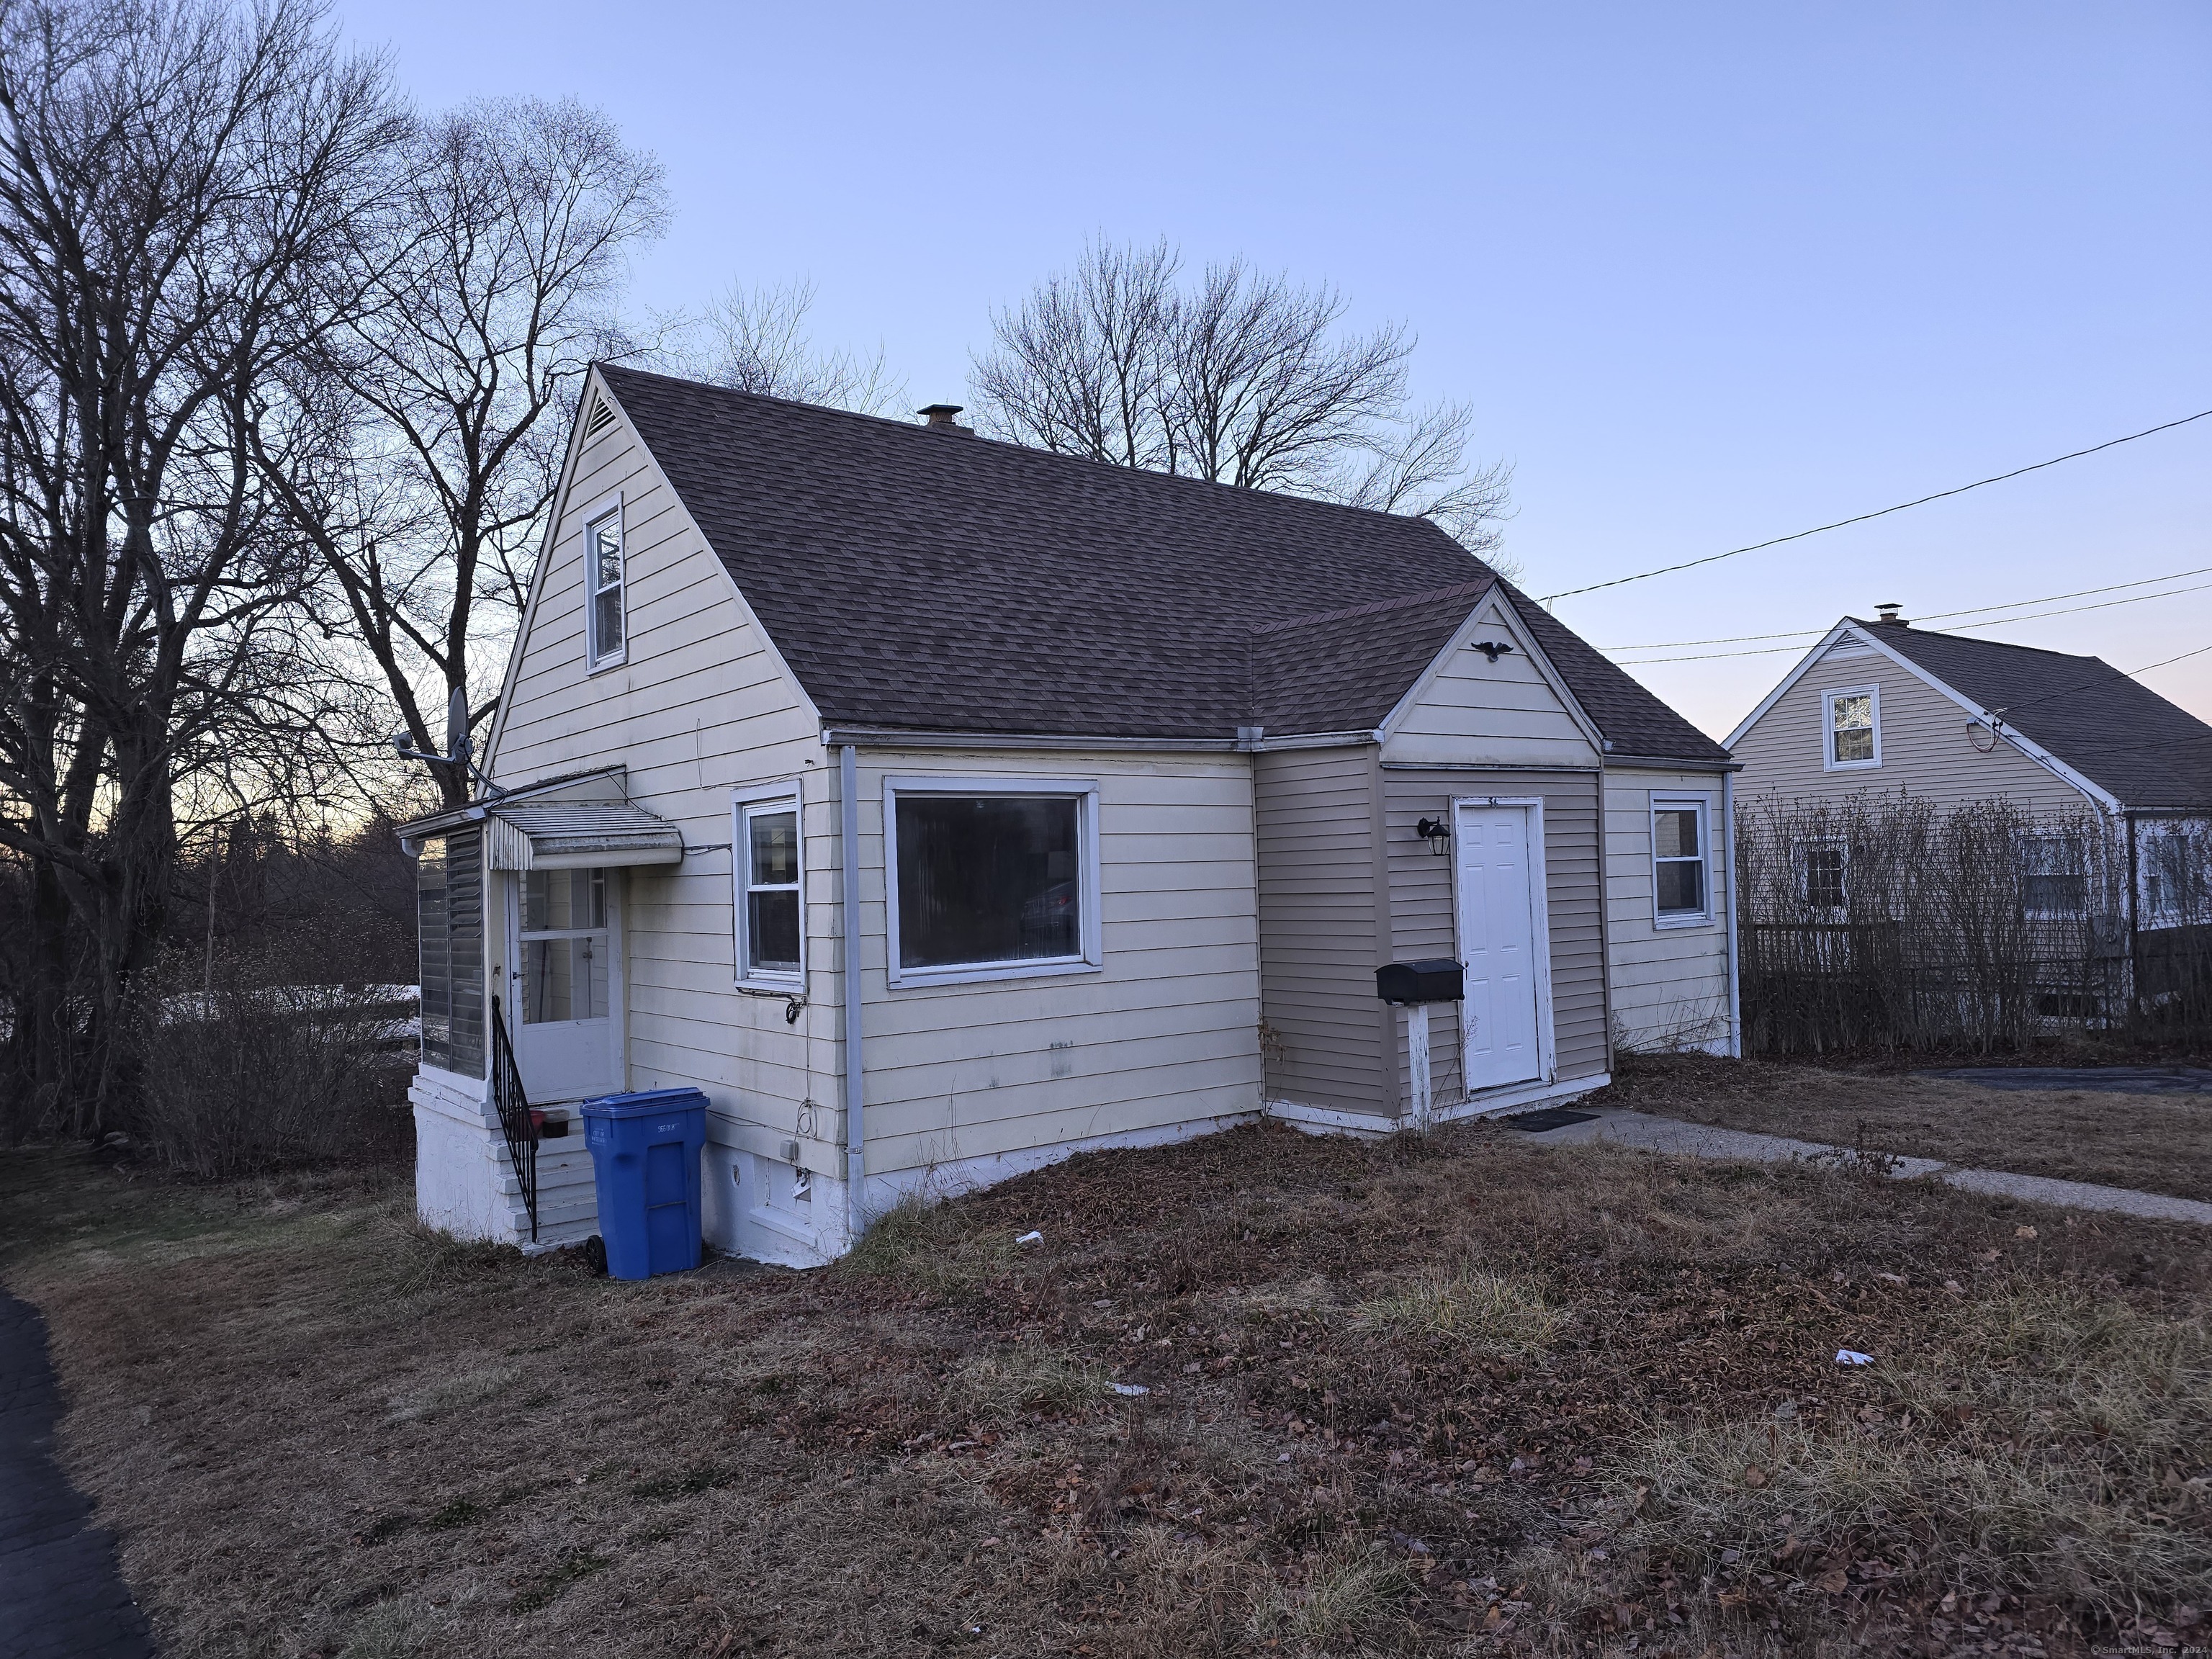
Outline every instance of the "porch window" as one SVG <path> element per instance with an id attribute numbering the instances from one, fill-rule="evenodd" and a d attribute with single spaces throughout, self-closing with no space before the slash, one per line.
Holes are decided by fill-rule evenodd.
<path id="1" fill-rule="evenodd" d="M 1866 686 L 1824 692 L 1826 739 L 1825 768 L 1831 770 L 1878 767 L 1880 763 L 1879 688 Z"/>
<path id="2" fill-rule="evenodd" d="M 738 799 L 734 806 L 733 868 L 737 880 L 738 978 L 742 981 L 769 980 L 792 981 L 800 978 L 803 959 L 803 855 L 799 799 L 793 794 L 781 793 L 761 799 Z"/>
<path id="3" fill-rule="evenodd" d="M 586 562 L 590 662 L 594 668 L 623 659 L 625 649 L 624 581 L 624 553 L 621 514 L 618 509 L 591 523 L 586 532 Z"/>
<path id="4" fill-rule="evenodd" d="M 1097 963 L 1095 790 L 1083 784 L 1060 790 L 1031 787 L 945 789 L 911 779 L 887 784 L 888 865 L 893 875 L 890 911 L 895 984 L 1066 971 Z"/>
<path id="5" fill-rule="evenodd" d="M 425 844 L 417 863 L 421 1050 L 423 1064 L 472 1078 L 483 1077 L 486 1020 L 482 833 L 472 827 L 434 838 Z"/>
<path id="6" fill-rule="evenodd" d="M 2087 876 L 2083 860 L 2072 839 L 2063 834 L 2041 833 L 2027 836 L 2022 886 L 2023 907 L 2027 915 L 2043 917 L 2073 917 L 2083 915 L 2087 908 Z"/>
<path id="7" fill-rule="evenodd" d="M 1669 799 L 1654 796 L 1651 804 L 1656 922 L 1662 926 L 1702 922 L 1711 916 L 1706 802 L 1700 799 Z"/>
<path id="8" fill-rule="evenodd" d="M 529 871 L 523 878 L 520 939 L 522 955 L 522 1020 L 526 1025 L 609 1018 L 609 940 L 605 871 L 597 869 Z"/>

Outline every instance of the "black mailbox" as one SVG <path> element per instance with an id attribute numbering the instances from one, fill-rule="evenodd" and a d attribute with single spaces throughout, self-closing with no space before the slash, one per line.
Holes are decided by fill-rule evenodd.
<path id="1" fill-rule="evenodd" d="M 1387 964 L 1376 969 L 1377 997 L 1394 1005 L 1428 1003 L 1463 1000 L 1464 993 L 1464 965 L 1447 957 Z"/>

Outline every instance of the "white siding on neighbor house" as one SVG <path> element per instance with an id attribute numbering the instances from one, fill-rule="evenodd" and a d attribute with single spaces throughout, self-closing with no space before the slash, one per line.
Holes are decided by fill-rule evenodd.
<path id="1" fill-rule="evenodd" d="M 816 717 L 739 602 L 736 588 L 625 418 L 583 445 L 539 570 L 488 769 L 507 786 L 600 764 L 626 766 L 629 799 L 680 824 L 690 852 L 679 866 L 635 867 L 622 873 L 627 965 L 628 1088 L 696 1085 L 709 1097 L 711 1138 L 771 1158 L 785 1139 L 802 1134 L 802 1163 L 824 1174 L 842 1174 L 835 902 L 836 805 Z M 731 795 L 736 787 L 787 776 L 803 779 L 806 842 L 808 1006 L 795 1025 L 785 1023 L 783 1001 L 744 995 L 735 990 Z M 583 514 L 616 491 L 623 498 L 627 660 L 591 674 L 586 671 L 583 605 Z"/>
<path id="2" fill-rule="evenodd" d="M 1399 712 L 1382 747 L 1386 763 L 1419 763 L 1540 769 L 1596 767 L 1597 757 L 1583 727 L 1539 666 L 1528 637 L 1494 595 L 1485 599 L 1460 635 L 1460 641 L 1418 685 L 1409 704 Z M 1493 662 L 1474 646 L 1479 641 L 1510 643 L 1514 647 Z"/>
<path id="3" fill-rule="evenodd" d="M 1543 848 L 1556 1080 L 1564 1083 L 1604 1074 L 1609 1063 L 1597 773 L 1423 770 L 1383 771 L 1384 847 L 1391 902 L 1391 960 L 1458 956 L 1454 894 L 1456 856 L 1436 854 L 1415 829 L 1420 817 L 1452 818 L 1451 800 L 1469 796 L 1535 797 L 1543 802 Z M 1437 1004 L 1431 1012 L 1432 1091 L 1440 1108 L 1465 1099 L 1458 1008 Z M 1403 1028 L 1407 1013 L 1395 1010 L 1392 1063 L 1400 1112 L 1408 1109 L 1413 1096 Z"/>
<path id="4" fill-rule="evenodd" d="M 1830 647 L 1733 745 L 1732 753 L 1743 767 L 1737 783 L 1740 806 L 1752 806 L 1759 798 L 1838 799 L 1853 794 L 1909 793 L 1942 808 L 2002 796 L 2033 812 L 2073 812 L 2089 804 L 2083 793 L 2008 742 L 1981 753 L 1970 738 L 1966 708 L 1880 651 L 1849 639 Z M 1872 684 L 1880 688 L 1880 766 L 1825 770 L 1826 692 Z"/>
<path id="5" fill-rule="evenodd" d="M 1731 868 L 1723 810 L 1724 781 L 1716 774 L 1609 769 L 1605 775 L 1607 908 L 1613 1029 L 1617 1045 L 1638 1051 L 1698 1047 L 1725 1053 L 1730 1036 L 1726 901 Z M 1656 922 L 1650 812 L 1653 795 L 1704 798 L 1708 803 L 1711 921 L 1660 928 Z"/>
<path id="6" fill-rule="evenodd" d="M 1206 1120 L 1252 1113 L 1260 1106 L 1260 982 L 1250 759 L 1243 756 L 862 750 L 858 754 L 867 1170 L 872 1179 L 1111 1136 L 1146 1136 Z M 954 985 L 890 987 L 886 969 L 884 786 L 887 775 L 1078 779 L 1097 785 L 1102 968 L 1092 971 Z"/>
<path id="7" fill-rule="evenodd" d="M 1268 1099 L 1390 1117 L 1398 1110 L 1386 1083 L 1389 1012 L 1375 995 L 1374 969 L 1388 957 L 1388 913 L 1379 903 L 1376 749 L 1362 746 L 1263 751 L 1255 756 L 1263 1011 L 1276 1047 L 1267 1066 Z"/>

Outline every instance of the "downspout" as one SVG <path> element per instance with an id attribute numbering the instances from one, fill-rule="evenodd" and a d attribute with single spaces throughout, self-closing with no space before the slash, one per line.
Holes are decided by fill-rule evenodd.
<path id="1" fill-rule="evenodd" d="M 1723 872 L 1726 884 L 1725 915 L 1731 1057 L 1742 1058 L 1743 1048 L 1740 994 L 1736 885 L 1738 871 L 1735 857 L 1734 797 L 1734 771 L 1723 772 L 1723 812 L 1727 857 Z"/>
<path id="2" fill-rule="evenodd" d="M 856 1244 L 865 1227 L 863 1188 L 865 1175 L 864 1079 L 862 1039 L 860 828 L 855 745 L 848 743 L 838 744 L 841 823 L 841 921 L 843 977 L 843 1088 L 846 1125 L 848 1240 Z"/>

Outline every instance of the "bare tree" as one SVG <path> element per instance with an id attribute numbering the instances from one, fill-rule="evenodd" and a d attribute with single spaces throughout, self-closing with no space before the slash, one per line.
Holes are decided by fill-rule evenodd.
<path id="1" fill-rule="evenodd" d="M 733 284 L 707 308 L 697 326 L 705 344 L 679 356 L 678 362 L 700 378 L 735 390 L 872 414 L 886 413 L 904 401 L 904 383 L 890 376 L 880 344 L 872 356 L 849 351 L 817 353 L 804 326 L 816 295 L 811 281 L 781 286 Z"/>
<path id="2" fill-rule="evenodd" d="M 261 406 L 256 451 L 320 556 L 337 603 L 330 621 L 365 650 L 417 747 L 441 750 L 445 704 L 458 687 L 489 714 L 485 671 L 498 666 L 477 608 L 491 607 L 490 644 L 501 642 L 526 599 L 530 560 L 556 488 L 575 391 L 592 360 L 627 351 L 617 311 L 630 252 L 665 230 L 669 210 L 659 163 L 626 147 L 605 115 L 574 102 L 517 99 L 474 102 L 416 127 L 396 152 L 388 211 L 361 222 L 354 252 L 366 301 L 324 350 Z M 448 802 L 465 799 L 469 781 L 452 769 L 437 769 Z"/>
<path id="3" fill-rule="evenodd" d="M 117 1094 L 126 1003 L 159 939 L 177 847 L 176 791 L 200 762 L 269 717 L 263 694 L 289 683 L 287 630 L 311 567 L 248 460 L 242 436 L 257 384 L 313 349 L 342 295 L 346 238 L 381 186 L 380 160 L 399 130 L 381 64 L 341 53 L 314 0 L 271 0 L 249 15 L 199 0 L 153 8 L 107 0 L 9 0 L 0 5 L 0 842 L 28 862 L 35 985 L 9 1036 L 20 1079 L 92 1127 Z M 73 994 L 72 950 L 88 957 L 88 992 Z"/>
<path id="4" fill-rule="evenodd" d="M 1019 307 L 994 315 L 993 345 L 975 361 L 971 382 L 986 428 L 1018 441 L 1106 461 L 1431 518 L 1474 552 L 1494 550 L 1508 497 L 1509 470 L 1468 462 L 1472 407 L 1458 402 L 1413 410 L 1407 384 L 1414 338 L 1401 325 L 1386 325 L 1364 335 L 1341 329 L 1347 302 L 1332 288 L 1303 289 L 1236 260 L 1207 266 L 1194 284 L 1183 284 L 1179 255 L 1164 240 L 1149 246 L 1091 245 L 1070 274 L 1048 276 Z"/>

